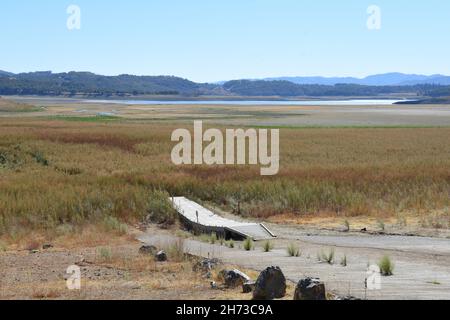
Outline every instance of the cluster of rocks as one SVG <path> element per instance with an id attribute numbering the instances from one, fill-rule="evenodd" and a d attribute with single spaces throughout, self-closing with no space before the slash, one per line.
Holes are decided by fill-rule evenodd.
<path id="1" fill-rule="evenodd" d="M 280 299 L 286 297 L 286 279 L 282 271 L 279 267 L 272 266 L 267 268 L 261 272 L 256 281 L 252 280 L 249 276 L 237 269 L 229 270 L 223 270 L 219 273 L 219 277 L 223 280 L 223 286 L 218 286 L 213 280 L 210 287 L 214 289 L 227 288 L 232 289 L 242 287 L 243 293 L 253 293 L 253 300 L 267 300 Z M 320 279 L 307 277 L 300 280 L 296 286 L 293 300 L 327 300 L 327 295 L 325 285 Z M 193 265 L 193 271 L 207 274 L 211 279 L 212 271 L 220 265 L 220 260 L 205 258 Z M 139 249 L 139 253 L 141 254 L 154 256 L 158 262 L 167 261 L 167 255 L 163 250 L 159 250 L 154 246 L 145 245 Z M 356 300 L 356 298 L 350 297 L 335 297 L 335 300 Z"/>
<path id="2" fill-rule="evenodd" d="M 167 255 L 165 251 L 163 250 L 158 250 L 155 246 L 149 245 L 144 245 L 139 249 L 139 253 L 144 255 L 148 255 L 152 256 L 157 260 L 155 261 L 162 262 L 167 261 Z"/>
<path id="3" fill-rule="evenodd" d="M 230 288 L 234 288 L 242 286 L 243 293 L 253 293 L 253 300 L 267 300 L 280 299 L 286 297 L 286 279 L 282 271 L 279 267 L 272 266 L 262 271 L 257 280 L 253 281 L 249 276 L 238 270 L 223 270 L 221 273 L 225 287 Z M 325 286 L 319 279 L 311 278 L 304 278 L 299 281 L 295 289 L 294 300 L 326 300 L 327 296 Z"/>

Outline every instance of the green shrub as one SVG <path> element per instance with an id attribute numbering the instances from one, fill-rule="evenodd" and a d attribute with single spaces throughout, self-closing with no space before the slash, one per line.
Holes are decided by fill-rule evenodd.
<path id="1" fill-rule="evenodd" d="M 31 155 L 35 160 L 38 163 L 44 166 L 48 166 L 49 164 L 49 162 L 45 157 L 42 152 L 38 151 L 34 152 L 32 152 Z"/>
<path id="2" fill-rule="evenodd" d="M 234 240 L 230 239 L 232 240 L 228 241 L 227 246 L 230 248 L 235 248 L 235 245 Z"/>
<path id="3" fill-rule="evenodd" d="M 248 238 L 244 240 L 243 245 L 243 246 L 246 251 L 251 251 L 252 249 L 253 251 L 254 245 L 253 239 L 249 238 Z"/>
<path id="4" fill-rule="evenodd" d="M 377 223 L 379 229 L 383 232 L 385 231 L 385 225 L 384 221 L 380 220 L 378 220 Z"/>
<path id="5" fill-rule="evenodd" d="M 263 250 L 264 252 L 268 252 L 272 251 L 273 247 L 273 245 L 270 241 L 266 241 L 263 245 Z"/>
<path id="6" fill-rule="evenodd" d="M 128 232 L 128 228 L 126 224 L 121 223 L 117 218 L 110 216 L 106 216 L 103 221 L 103 224 L 106 230 L 110 232 L 116 232 L 122 235 L 126 234 Z"/>
<path id="7" fill-rule="evenodd" d="M 349 232 L 350 230 L 350 222 L 347 220 L 345 220 L 344 223 L 344 230 L 345 232 Z"/>
<path id="8" fill-rule="evenodd" d="M 216 233 L 212 233 L 210 236 L 210 240 L 209 242 L 214 245 L 214 243 L 215 245 L 218 239 Z"/>
<path id="9" fill-rule="evenodd" d="M 381 274 L 384 276 L 392 276 L 394 271 L 394 265 L 389 256 L 386 255 L 379 261 L 378 265 L 380 269 Z"/>
<path id="10" fill-rule="evenodd" d="M 168 193 L 164 191 L 156 190 L 151 193 L 149 201 L 147 207 L 147 212 L 151 221 L 158 224 L 174 224 L 176 220 L 177 214 L 176 210 L 173 207 L 169 199 L 170 197 Z"/>
<path id="11" fill-rule="evenodd" d="M 290 257 L 299 257 L 301 254 L 299 248 L 296 244 L 292 243 L 290 243 L 287 248 L 287 252 Z"/>
<path id="12" fill-rule="evenodd" d="M 211 237 L 210 235 L 206 234 L 200 234 L 198 237 L 198 239 L 202 242 L 206 243 L 210 243 Z"/>
<path id="13" fill-rule="evenodd" d="M 98 258 L 103 262 L 110 262 L 112 259 L 112 253 L 111 248 L 103 247 L 98 249 L 97 254 Z"/>
<path id="14" fill-rule="evenodd" d="M 323 252 L 321 253 L 320 260 L 321 261 L 325 262 L 331 265 L 334 264 L 335 253 L 334 249 L 330 249 L 327 253 Z"/>
<path id="15" fill-rule="evenodd" d="M 180 262 L 186 260 L 185 247 L 184 239 L 182 238 L 178 238 L 178 239 L 169 245 L 166 249 L 168 256 L 171 260 L 171 261 Z"/>

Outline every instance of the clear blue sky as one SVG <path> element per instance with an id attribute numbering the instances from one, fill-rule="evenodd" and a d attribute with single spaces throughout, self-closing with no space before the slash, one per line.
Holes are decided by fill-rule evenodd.
<path id="1" fill-rule="evenodd" d="M 342 0 L 128 0 L 124 1 L 116 0 L 0 0 L 0 69 L 15 72 L 50 70 L 57 72 L 75 70 L 112 75 L 124 73 L 154 75 L 177 75 L 197 81 L 214 81 L 234 79 L 280 76 L 358 76 L 395 71 L 409 73 L 450 74 L 450 1 L 444 0 Z M 369 31 L 366 25 L 368 5 L 379 5 L 382 15 L 381 31 Z M 67 8 L 71 3 L 81 7 L 81 30 L 69 31 L 66 26 Z"/>

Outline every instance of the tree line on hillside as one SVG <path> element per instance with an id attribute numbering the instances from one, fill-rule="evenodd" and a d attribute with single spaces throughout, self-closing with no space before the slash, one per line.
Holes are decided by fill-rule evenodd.
<path id="1" fill-rule="evenodd" d="M 418 96 L 429 96 L 433 97 L 442 96 L 450 96 L 450 86 L 428 85 L 402 86 L 370 86 L 354 84 L 318 85 L 300 85 L 287 81 L 262 81 L 236 80 L 223 84 L 226 90 L 242 96 L 283 96 L 287 97 L 306 96 L 316 97 L 327 96 L 372 96 L 394 94 L 415 94 Z"/>
<path id="2" fill-rule="evenodd" d="M 393 94 L 414 94 L 418 96 L 439 97 L 445 97 L 450 96 L 450 86 L 430 85 L 398 86 L 372 86 L 353 84 L 319 85 L 306 84 L 301 85 L 288 81 L 279 80 L 267 81 L 235 80 L 227 82 L 221 85 L 217 84 L 203 84 L 172 76 L 136 76 L 132 75 L 104 76 L 86 72 L 53 73 L 49 72 L 39 72 L 15 74 L 0 71 L 0 95 L 32 95 L 69 96 L 80 95 L 104 97 L 113 96 L 156 95 L 207 96 L 215 95 L 244 96 L 265 96 L 296 97 L 307 96 L 314 97 L 337 96 L 375 96 Z"/>

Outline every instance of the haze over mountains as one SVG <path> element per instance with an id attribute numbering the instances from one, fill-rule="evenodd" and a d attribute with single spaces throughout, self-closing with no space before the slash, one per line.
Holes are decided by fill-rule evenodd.
<path id="1" fill-rule="evenodd" d="M 373 86 L 395 86 L 414 85 L 427 84 L 450 85 L 450 76 L 446 76 L 438 74 L 429 76 L 413 74 L 393 73 L 387 73 L 385 74 L 372 75 L 364 78 L 346 77 L 289 77 L 267 78 L 262 80 L 283 80 L 292 82 L 298 84 L 317 84 L 324 85 L 347 84 L 353 84 Z"/>
<path id="2" fill-rule="evenodd" d="M 399 95 L 401 96 L 446 97 L 450 96 L 450 77 L 439 75 L 428 76 L 393 73 L 370 76 L 363 79 L 353 78 L 298 77 L 271 78 L 258 80 L 234 80 L 216 84 L 199 83 L 173 76 L 139 76 L 131 75 L 105 76 L 87 72 L 53 73 L 49 71 L 14 74 L 6 71 L 0 71 L 0 95 L 39 95 L 62 96 L 86 96 L 97 97 L 155 95 L 196 97 L 201 96 L 228 96 L 255 97 L 259 96 L 268 97 L 305 97 L 350 96 L 354 97 Z"/>

